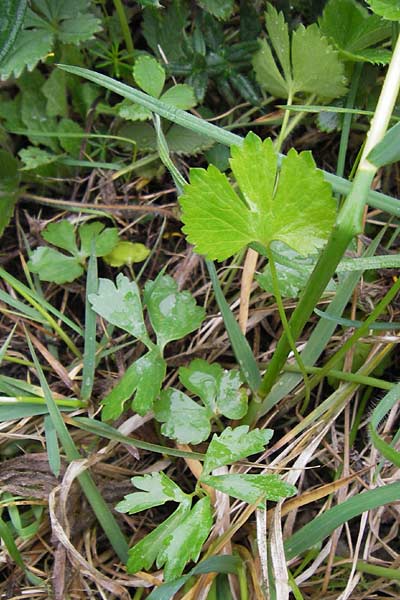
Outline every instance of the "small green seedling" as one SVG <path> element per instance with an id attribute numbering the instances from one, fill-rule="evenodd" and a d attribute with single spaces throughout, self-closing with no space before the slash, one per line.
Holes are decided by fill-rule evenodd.
<path id="1" fill-rule="evenodd" d="M 127 495 L 116 507 L 118 511 L 131 514 L 170 502 L 178 503 L 178 508 L 165 521 L 130 550 L 127 566 L 129 572 L 134 573 L 143 569 L 149 570 L 155 561 L 158 568 L 164 567 L 164 577 L 167 582 L 180 577 L 186 564 L 190 560 L 196 561 L 213 525 L 213 513 L 209 497 L 203 497 L 203 492 L 196 490 L 194 494 L 186 494 L 166 475 L 161 472 L 132 478 L 132 485 L 141 491 Z M 250 432 L 248 426 L 241 426 L 234 429 L 228 427 L 219 435 L 214 435 L 207 449 L 200 481 L 233 497 L 251 504 L 259 503 L 261 508 L 265 500 L 277 501 L 296 493 L 295 487 L 283 481 L 279 476 L 271 474 L 263 475 L 242 474 L 210 475 L 211 471 L 219 467 L 229 465 L 263 451 L 272 436 L 272 430 L 255 429 Z M 201 497 L 193 506 L 194 495 Z"/>
<path id="2" fill-rule="evenodd" d="M 103 256 L 103 260 L 112 267 L 121 267 L 125 265 L 130 266 L 135 263 L 139 263 L 145 260 L 150 255 L 150 251 L 144 244 L 125 241 L 120 241 L 112 250 L 109 254 Z"/>
<path id="3" fill-rule="evenodd" d="M 42 233 L 42 237 L 50 244 L 66 251 L 68 255 L 47 246 L 40 246 L 34 250 L 28 263 L 30 271 L 38 274 L 41 281 L 49 281 L 59 284 L 71 282 L 83 274 L 86 261 L 92 251 L 92 243 L 94 243 L 94 252 L 97 257 L 108 255 L 118 243 L 118 230 L 114 228 L 105 228 L 104 224 L 97 221 L 81 225 L 78 229 L 78 234 L 80 241 L 80 249 L 77 245 L 74 227 L 67 219 L 56 223 L 49 224 Z"/>

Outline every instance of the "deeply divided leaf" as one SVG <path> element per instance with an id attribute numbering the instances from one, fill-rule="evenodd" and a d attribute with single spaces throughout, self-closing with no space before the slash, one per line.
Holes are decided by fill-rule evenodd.
<path id="1" fill-rule="evenodd" d="M 367 0 L 372 10 L 378 15 L 384 18 L 389 20 L 400 21 L 400 0 Z"/>
<path id="2" fill-rule="evenodd" d="M 83 274 L 83 268 L 78 259 L 72 256 L 67 256 L 50 247 L 41 246 L 36 249 L 28 263 L 28 266 L 31 272 L 37 273 L 42 281 L 48 281 L 60 284 L 71 282 Z"/>
<path id="3" fill-rule="evenodd" d="M 133 514 L 153 507 L 162 505 L 169 501 L 171 501 L 190 506 L 191 502 L 191 497 L 186 494 L 168 477 L 162 472 L 158 472 L 141 476 L 133 477 L 131 481 L 134 487 L 143 491 L 129 494 L 125 496 L 124 500 L 118 503 L 116 508 L 119 512 Z"/>
<path id="4" fill-rule="evenodd" d="M 202 481 L 208 485 L 235 498 L 242 500 L 250 504 L 254 504 L 261 499 L 261 502 L 267 500 L 278 501 L 285 497 L 292 496 L 296 493 L 296 488 L 292 485 L 282 481 L 278 475 L 273 474 L 263 475 L 241 474 L 232 474 L 230 475 L 223 475 L 203 477 Z"/>
<path id="5" fill-rule="evenodd" d="M 252 242 L 258 242 L 267 248 L 273 240 L 283 242 L 302 255 L 312 254 L 325 242 L 333 226 L 336 212 L 336 204 L 331 194 L 330 186 L 324 180 L 322 173 L 317 170 L 311 154 L 307 152 L 298 153 L 292 148 L 283 160 L 279 172 L 271 140 L 267 139 L 263 142 L 254 133 L 248 133 L 242 147 L 232 147 L 231 166 L 243 195 L 243 200 L 232 188 L 226 176 L 211 165 L 206 169 L 191 169 L 190 184 L 186 186 L 180 201 L 183 211 L 182 218 L 188 241 L 194 244 L 197 252 L 211 259 L 224 260 Z"/>
<path id="6" fill-rule="evenodd" d="M 162 434 L 170 438 L 175 439 L 182 443 L 197 444 L 207 439 L 211 430 L 208 411 L 182 392 L 174 388 L 170 388 L 161 392 L 159 400 L 156 401 L 154 408 L 155 417 L 158 421 L 163 423 L 161 430 Z"/>

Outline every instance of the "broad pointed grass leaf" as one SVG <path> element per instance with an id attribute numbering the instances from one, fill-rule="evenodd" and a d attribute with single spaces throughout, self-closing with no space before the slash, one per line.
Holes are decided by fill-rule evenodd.
<path id="1" fill-rule="evenodd" d="M 166 520 L 159 525 L 149 534 L 132 547 L 129 551 L 129 557 L 127 563 L 127 569 L 128 573 L 135 573 L 144 569 L 149 570 L 155 561 L 165 538 L 173 534 L 177 526 L 182 522 L 189 512 L 189 506 L 186 504 L 181 504 Z"/>
<path id="2" fill-rule="evenodd" d="M 96 314 L 92 308 L 89 299 L 89 295 L 96 292 L 98 287 L 98 276 L 97 261 L 94 255 L 94 245 L 93 243 L 92 252 L 89 259 L 86 281 L 85 300 L 85 317 L 83 367 L 82 373 L 81 396 L 82 400 L 87 402 L 91 396 L 93 388 L 96 364 Z"/>
<path id="3" fill-rule="evenodd" d="M 211 573 L 236 573 L 240 564 L 240 558 L 237 556 L 223 555 L 225 556 L 214 556 L 199 563 L 184 576 L 172 582 L 164 584 L 153 590 L 148 597 L 148 600 L 171 600 L 176 592 L 192 577 L 196 575 Z"/>
<path id="4" fill-rule="evenodd" d="M 6 227 L 9 223 L 13 214 L 15 205 L 18 198 L 18 193 L 20 177 L 18 170 L 18 162 L 13 155 L 5 150 L 0 149 L 0 236 L 2 236 Z"/>
<path id="5" fill-rule="evenodd" d="M 274 474 L 263 475 L 241 474 L 233 474 L 229 475 L 223 475 L 202 477 L 202 482 L 233 497 L 254 505 L 261 499 L 261 508 L 264 500 L 278 501 L 284 498 L 294 495 L 297 491 L 294 486 L 281 480 L 279 476 Z"/>
<path id="6" fill-rule="evenodd" d="M 371 47 L 386 39 L 390 38 L 391 32 L 391 25 L 376 15 L 372 15 L 362 6 L 354 0 L 329 0 L 325 7 L 319 22 L 322 31 L 337 47 L 345 60 L 379 62 L 384 59 L 390 60 L 391 53 L 381 49 L 376 50 Z M 373 60 L 374 54 L 378 61 Z M 369 52 L 365 53 L 368 48 Z"/>
<path id="7" fill-rule="evenodd" d="M 123 513 L 135 514 L 139 512 L 156 506 L 160 506 L 170 501 L 189 506 L 191 505 L 191 496 L 186 494 L 168 477 L 162 472 L 158 472 L 141 476 L 133 477 L 131 480 L 133 486 L 143 492 L 136 492 L 126 495 L 122 501 L 117 504 L 116 510 Z"/>
<path id="8" fill-rule="evenodd" d="M 400 394 L 400 384 L 397 384 L 394 388 L 387 393 L 384 398 L 382 398 L 374 409 L 369 424 L 369 431 L 373 445 L 384 457 L 396 466 L 400 468 L 400 452 L 396 450 L 393 446 L 389 444 L 378 434 L 377 430 L 380 423 L 386 416 L 394 405 L 399 402 Z"/>
<path id="9" fill-rule="evenodd" d="M 165 103 L 182 110 L 188 110 L 194 107 L 197 103 L 193 88 L 186 84 L 176 84 L 163 93 L 160 100 Z"/>
<path id="10" fill-rule="evenodd" d="M 89 256 L 91 252 L 92 239 L 95 243 L 95 255 L 98 257 L 102 257 L 110 253 L 118 243 L 119 239 L 117 228 L 105 228 L 104 224 L 97 222 L 90 223 L 84 224 L 79 227 L 79 234 L 81 242 L 81 254 L 84 256 Z"/>
<path id="11" fill-rule="evenodd" d="M 208 497 L 204 497 L 198 501 L 183 521 L 177 526 L 173 532 L 163 540 L 161 550 L 158 555 L 157 560 L 157 565 L 159 568 L 164 566 L 164 577 L 166 581 L 173 580 L 181 575 L 186 564 L 190 560 L 196 561 L 201 551 L 203 545 L 209 534 L 213 523 L 211 503 Z"/>
<path id="12" fill-rule="evenodd" d="M 253 58 L 253 64 L 258 82 L 266 90 L 278 97 L 292 98 L 298 93 L 318 94 L 323 97 L 335 97 L 343 95 L 346 91 L 344 72 L 344 67 L 338 56 L 337 52 L 323 35 L 317 25 L 313 24 L 306 28 L 302 24 L 294 31 L 289 44 L 288 25 L 272 5 L 268 3 L 265 20 L 271 43 L 283 72 L 281 73 L 273 56 L 268 42 L 263 39 L 260 43 L 260 49 Z M 318 61 L 314 61 L 316 56 L 320 57 Z"/>
<path id="13" fill-rule="evenodd" d="M 400 495 L 400 483 L 393 483 L 363 492 L 352 497 L 311 520 L 308 524 L 303 527 L 287 539 L 284 544 L 286 559 L 290 560 L 317 544 L 332 533 L 338 527 L 343 524 L 367 511 L 382 507 L 386 504 L 390 504 L 399 501 Z"/>
<path id="14" fill-rule="evenodd" d="M 373 11 L 380 16 L 386 19 L 396 21 L 400 20 L 400 0 L 367 0 L 368 3 Z"/>
<path id="15" fill-rule="evenodd" d="M 238 370 L 224 370 L 218 363 L 210 364 L 206 361 L 201 359 L 194 359 L 187 368 L 181 367 L 179 370 L 179 379 L 184 386 L 193 393 L 199 396 L 208 410 L 210 416 L 215 415 L 223 415 L 231 419 L 240 419 L 246 414 L 247 408 L 247 395 L 244 389 L 240 389 L 243 383 Z"/>
<path id="16" fill-rule="evenodd" d="M 71 65 L 57 64 L 58 67 L 72 74 L 80 76 L 101 86 L 123 97 L 138 103 L 174 123 L 178 123 L 183 127 L 226 146 L 239 145 L 244 141 L 242 137 L 206 121 L 180 109 L 173 109 L 164 103 L 112 78 L 94 71 Z M 400 210 L 398 200 L 392 197 L 369 189 L 367 200 L 370 206 L 400 216 Z M 325 179 L 332 185 L 335 191 L 341 194 L 348 194 L 351 188 L 351 182 L 326 171 L 321 170 Z M 279 97 L 281 94 L 273 94 Z"/>
<path id="17" fill-rule="evenodd" d="M 187 291 L 179 292 L 177 284 L 170 276 L 161 274 L 153 281 L 147 281 L 145 287 L 143 296 L 145 304 L 148 310 L 152 326 L 157 335 L 157 343 L 162 351 L 168 342 L 182 338 L 199 327 L 205 316 L 205 312 L 203 308 L 197 305 L 192 295 Z"/>
<path id="18" fill-rule="evenodd" d="M 72 256 L 67 256 L 50 247 L 40 246 L 35 251 L 28 262 L 28 266 L 31 272 L 37 273 L 42 281 L 49 281 L 60 284 L 71 282 L 82 275 L 84 270 L 78 259 Z"/>
<path id="19" fill-rule="evenodd" d="M 165 72 L 163 68 L 156 59 L 150 56 L 140 56 L 136 59 L 133 71 L 133 75 L 136 82 L 143 91 L 152 96 L 159 98 L 163 89 L 165 81 Z"/>
<path id="20" fill-rule="evenodd" d="M 135 394 L 132 404 L 132 408 L 140 415 L 144 415 L 152 409 L 153 404 L 159 393 L 166 371 L 166 364 L 159 351 L 158 348 L 154 348 L 130 365 L 115 387 L 105 398 L 102 402 L 103 405 L 102 420 L 117 419 L 123 411 L 124 403 Z"/>
<path id="21" fill-rule="evenodd" d="M 126 331 L 151 348 L 151 345 L 143 319 L 143 314 L 139 290 L 137 284 L 131 281 L 122 274 L 118 274 L 116 281 L 116 285 L 111 281 L 107 279 L 100 279 L 98 293 L 90 295 L 89 299 L 95 312 L 112 324 Z"/>
<path id="22" fill-rule="evenodd" d="M 377 167 L 381 167 L 390 164 L 394 163 L 400 160 L 400 123 L 398 123 L 388 130 L 382 140 L 372 149 L 367 158 L 371 162 Z"/>
<path id="23" fill-rule="evenodd" d="M 65 219 L 57 223 L 51 223 L 42 231 L 42 236 L 47 242 L 65 250 L 69 252 L 73 255 L 78 255 L 78 248 L 76 243 L 74 227 L 68 220 Z M 90 247 L 88 253 L 90 255 Z"/>
<path id="24" fill-rule="evenodd" d="M 264 430 L 254 429 L 250 431 L 248 425 L 242 425 L 234 429 L 227 427 L 219 436 L 215 433 L 208 447 L 203 467 L 203 471 L 202 478 L 216 468 L 237 462 L 254 454 L 262 452 L 272 437 L 273 431 L 269 429 Z"/>
<path id="25" fill-rule="evenodd" d="M 155 417 L 157 421 L 162 422 L 161 431 L 164 436 L 177 440 L 182 443 L 194 444 L 195 445 L 207 439 L 210 434 L 211 428 L 207 409 L 198 404 L 181 391 L 173 388 L 161 392 L 159 400 L 155 402 L 154 409 Z"/>
<path id="26" fill-rule="evenodd" d="M 336 203 L 332 197 L 330 187 L 316 169 L 310 152 L 297 153 L 293 148 L 283 160 L 277 181 L 277 169 L 272 170 L 265 159 L 272 154 L 272 142 L 269 138 L 262 142 L 254 133 L 249 133 L 244 140 L 243 148 L 239 151 L 233 150 L 234 158 L 233 166 L 239 174 L 239 187 L 244 186 L 243 194 L 249 207 L 245 206 L 229 184 L 227 177 L 211 165 L 208 170 L 196 169 L 191 171 L 190 181 L 179 201 L 183 210 L 182 219 L 185 224 L 184 230 L 190 242 L 194 244 L 196 251 L 212 259 L 224 260 L 251 242 L 258 242 L 266 247 L 274 240 L 283 242 L 302 255 L 311 254 L 325 242 L 333 226 L 336 212 Z M 267 168 L 267 174 L 258 175 L 263 184 L 269 182 L 267 189 L 249 181 L 238 165 L 239 156 L 247 165 L 256 155 L 259 159 L 254 164 L 262 170 Z"/>

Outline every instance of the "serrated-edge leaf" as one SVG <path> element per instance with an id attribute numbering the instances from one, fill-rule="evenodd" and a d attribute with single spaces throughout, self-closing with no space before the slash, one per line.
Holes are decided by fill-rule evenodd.
<path id="1" fill-rule="evenodd" d="M 123 500 L 116 505 L 116 510 L 123 513 L 134 514 L 153 507 L 163 505 L 167 502 L 172 501 L 181 504 L 191 505 L 191 497 L 184 493 L 170 478 L 160 471 L 154 473 L 133 477 L 131 481 L 134 487 L 142 491 L 129 494 L 125 496 Z"/>
<path id="2" fill-rule="evenodd" d="M 374 12 L 380 16 L 386 19 L 395 21 L 400 20 L 400 0 L 367 0 L 369 5 Z"/>
<path id="3" fill-rule="evenodd" d="M 58 222 L 50 223 L 42 232 L 43 239 L 57 247 L 61 248 L 69 252 L 73 255 L 78 255 L 78 248 L 76 243 L 74 227 L 68 220 L 65 219 Z"/>
<path id="4" fill-rule="evenodd" d="M 265 14 L 265 21 L 270 40 L 274 50 L 282 67 L 285 79 L 290 88 L 292 77 L 290 59 L 290 42 L 288 26 L 282 12 L 279 12 L 268 2 L 267 10 Z"/>
<path id="5" fill-rule="evenodd" d="M 160 101 L 164 102 L 170 105 L 183 110 L 187 110 L 194 107 L 197 103 L 193 88 L 193 87 L 186 84 L 175 84 L 162 94 Z"/>
<path id="6" fill-rule="evenodd" d="M 140 56 L 136 59 L 133 71 L 133 75 L 136 82 L 143 91 L 154 97 L 159 98 L 163 89 L 165 81 L 165 71 L 155 58 L 145 55 L 147 56 Z"/>
<path id="7" fill-rule="evenodd" d="M 72 282 L 83 274 L 83 268 L 76 257 L 66 255 L 50 247 L 40 246 L 34 250 L 27 264 L 31 272 L 37 273 L 42 281 L 48 281 L 60 284 Z"/>
<path id="8" fill-rule="evenodd" d="M 277 66 L 270 47 L 268 43 L 264 38 L 259 41 L 259 49 L 253 57 L 252 62 L 256 74 L 256 78 L 261 87 L 277 98 L 288 98 L 289 89 L 288 85 L 282 76 Z"/>
<path id="9" fill-rule="evenodd" d="M 206 484 L 233 497 L 254 505 L 262 496 L 261 502 L 265 500 L 278 501 L 286 497 L 293 496 L 297 491 L 294 486 L 285 482 L 276 474 L 259 475 L 245 474 L 230 474 L 226 475 L 222 475 L 202 477 L 202 481 Z"/>

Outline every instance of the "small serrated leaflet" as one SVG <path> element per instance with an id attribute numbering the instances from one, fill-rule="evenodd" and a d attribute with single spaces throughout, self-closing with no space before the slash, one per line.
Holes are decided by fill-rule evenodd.
<path id="1" fill-rule="evenodd" d="M 133 75 L 136 82 L 143 91 L 152 96 L 159 98 L 163 89 L 165 81 L 165 71 L 155 58 L 146 55 L 138 57 L 133 68 Z"/>
<path id="2" fill-rule="evenodd" d="M 273 474 L 263 475 L 241 474 L 232 474 L 228 475 L 220 475 L 203 477 L 202 482 L 233 497 L 241 500 L 250 504 L 255 504 L 261 497 L 261 508 L 264 500 L 278 501 L 286 497 L 293 496 L 296 492 L 296 488 L 292 485 L 282 481 L 278 475 Z"/>
<path id="3" fill-rule="evenodd" d="M 123 513 L 134 514 L 139 512 L 156 506 L 160 506 L 170 501 L 185 505 L 190 506 L 191 502 L 191 497 L 183 492 L 171 479 L 162 472 L 153 473 L 134 477 L 130 480 L 135 488 L 142 491 L 129 494 L 125 496 L 123 500 L 116 505 L 116 510 Z"/>

